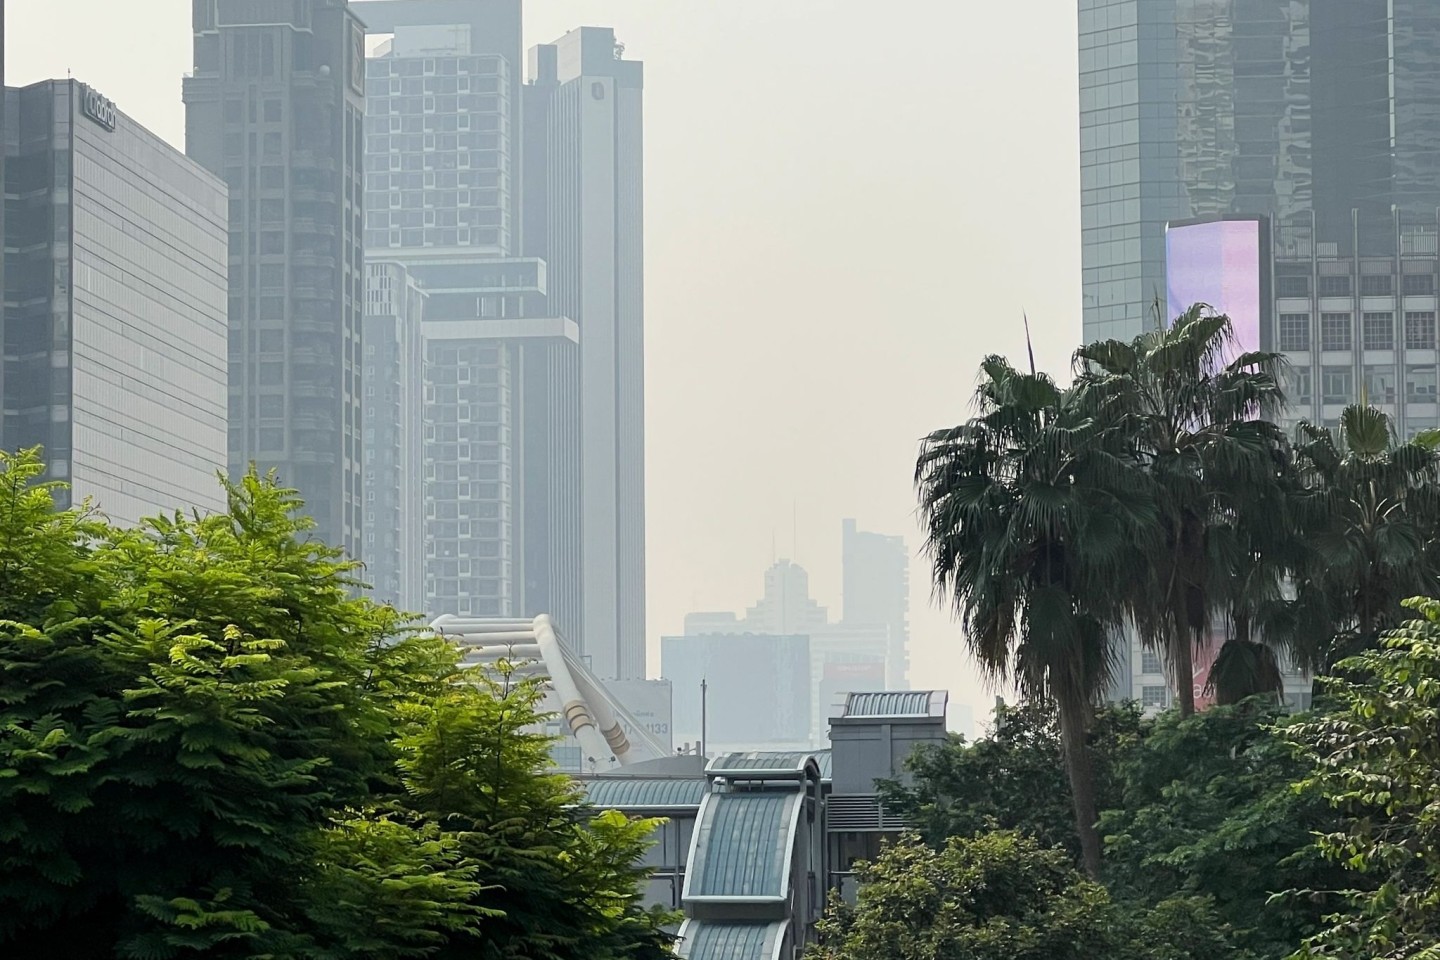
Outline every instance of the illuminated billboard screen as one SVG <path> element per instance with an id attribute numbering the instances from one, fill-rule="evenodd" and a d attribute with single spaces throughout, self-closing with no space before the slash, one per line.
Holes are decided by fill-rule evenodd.
<path id="1" fill-rule="evenodd" d="M 1240 353 L 1261 349 L 1262 281 L 1262 222 L 1257 218 L 1168 225 L 1166 232 L 1166 275 L 1169 322 L 1197 303 L 1207 304 L 1231 319 Z"/>

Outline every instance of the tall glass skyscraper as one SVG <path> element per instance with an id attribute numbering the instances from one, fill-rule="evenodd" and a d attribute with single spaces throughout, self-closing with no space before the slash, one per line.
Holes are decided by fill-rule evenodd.
<path id="1" fill-rule="evenodd" d="M 1164 298 L 1164 227 L 1168 221 L 1227 214 L 1259 214 L 1271 219 L 1279 255 L 1309 256 L 1315 244 L 1343 256 L 1395 256 L 1403 231 L 1436 231 L 1440 190 L 1440 7 L 1429 0 L 1079 0 L 1079 38 L 1084 316 L 1085 339 L 1131 336 L 1152 323 L 1151 302 Z"/>
<path id="2" fill-rule="evenodd" d="M 193 6 L 194 73 L 185 79 L 186 152 L 229 185 L 229 459 L 232 474 L 252 464 L 277 470 L 282 483 L 299 489 L 320 539 L 361 557 L 361 374 L 365 262 L 361 242 L 365 31 L 345 0 L 196 0 Z"/>

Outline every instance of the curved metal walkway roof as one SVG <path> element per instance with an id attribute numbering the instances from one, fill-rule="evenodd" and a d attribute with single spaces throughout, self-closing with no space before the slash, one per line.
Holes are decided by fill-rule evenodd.
<path id="1" fill-rule="evenodd" d="M 705 798 L 694 835 L 691 858 L 683 895 L 685 900 L 721 900 L 729 902 L 784 902 L 789 894 L 789 875 L 796 833 L 805 798 L 802 791 L 713 793 Z"/>
<path id="2" fill-rule="evenodd" d="M 726 923 L 690 920 L 680 930 L 681 939 L 677 947 L 679 957 L 689 960 L 781 960 L 787 926 L 786 922 L 762 923 Z"/>
<path id="3" fill-rule="evenodd" d="M 903 692 L 869 692 L 849 693 L 842 716 L 846 718 L 923 718 L 944 717 L 948 695 L 943 691 L 907 691 Z"/>

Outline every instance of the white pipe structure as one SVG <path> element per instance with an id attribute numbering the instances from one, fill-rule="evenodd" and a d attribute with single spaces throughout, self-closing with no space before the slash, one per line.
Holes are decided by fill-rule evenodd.
<path id="1" fill-rule="evenodd" d="M 520 665 L 521 674 L 547 676 L 560 703 L 560 713 L 593 769 L 604 769 L 636 760 L 618 714 L 628 718 L 647 752 L 658 758 L 669 753 L 632 719 L 603 685 L 564 644 L 547 614 L 528 620 L 510 620 L 461 617 L 446 614 L 433 620 L 431 630 L 456 642 L 464 653 L 464 662 L 470 666 L 482 666 L 503 659 L 533 662 L 533 666 Z"/>

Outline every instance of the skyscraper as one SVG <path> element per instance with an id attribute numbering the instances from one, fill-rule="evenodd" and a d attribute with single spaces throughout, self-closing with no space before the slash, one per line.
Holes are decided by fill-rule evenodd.
<path id="1" fill-rule="evenodd" d="M 602 677 L 641 678 L 645 668 L 644 367 L 642 144 L 643 64 L 625 59 L 612 30 L 588 27 L 572 31 L 554 43 L 533 48 L 530 54 L 530 84 L 524 88 L 523 253 L 544 259 L 549 271 L 549 309 L 578 323 L 581 355 L 583 612 L 579 629 L 594 670 Z"/>
<path id="2" fill-rule="evenodd" d="M 518 0 L 375 0 L 355 4 L 373 34 L 388 34 L 369 61 L 367 85 L 367 251 L 401 263 L 426 292 L 424 391 L 425 610 L 472 616 L 520 617 L 548 612 L 579 651 L 586 651 L 580 620 L 579 365 L 577 324 L 548 310 L 546 263 L 514 255 L 519 247 L 518 166 L 520 7 Z"/>
<path id="3" fill-rule="evenodd" d="M 255 462 L 262 470 L 276 468 L 283 483 L 298 488 L 321 538 L 358 558 L 361 533 L 361 387 L 364 269 L 361 241 L 365 31 L 345 0 L 197 0 L 193 7 L 194 73 L 185 79 L 187 153 L 229 184 L 230 267 L 229 328 L 229 463 L 233 474 Z"/>
<path id="4" fill-rule="evenodd" d="M 400 264 L 384 261 L 367 262 L 363 368 L 364 482 L 363 554 L 367 580 L 377 600 L 409 613 L 424 612 L 423 386 L 423 347 L 421 327 L 426 293 Z"/>
<path id="5" fill-rule="evenodd" d="M 844 519 L 842 530 L 843 590 L 843 626 L 854 627 L 882 625 L 887 628 L 886 690 L 908 690 L 908 648 L 909 554 L 902 537 L 861 531 L 853 519 Z"/>
<path id="6" fill-rule="evenodd" d="M 99 92 L 77 81 L 48 81 L 4 91 L 5 193 L 12 198 L 3 230 L 8 279 L 0 321 L 0 450 L 43 446 L 50 478 L 69 483 L 68 497 L 77 503 L 87 497 L 114 521 L 127 524 L 176 509 L 223 510 L 226 502 L 216 474 L 225 467 L 226 387 L 226 214 L 224 184 L 124 114 Z"/>
<path id="7" fill-rule="evenodd" d="M 1079 0 L 1079 40 L 1084 316 L 1084 339 L 1132 336 L 1151 325 L 1150 304 L 1165 297 L 1165 224 L 1174 221 L 1231 214 L 1261 214 L 1271 221 L 1277 256 L 1298 262 L 1319 259 L 1357 260 L 1401 255 L 1408 235 L 1429 235 L 1412 253 L 1434 243 L 1440 195 L 1440 6 L 1422 0 Z"/>

